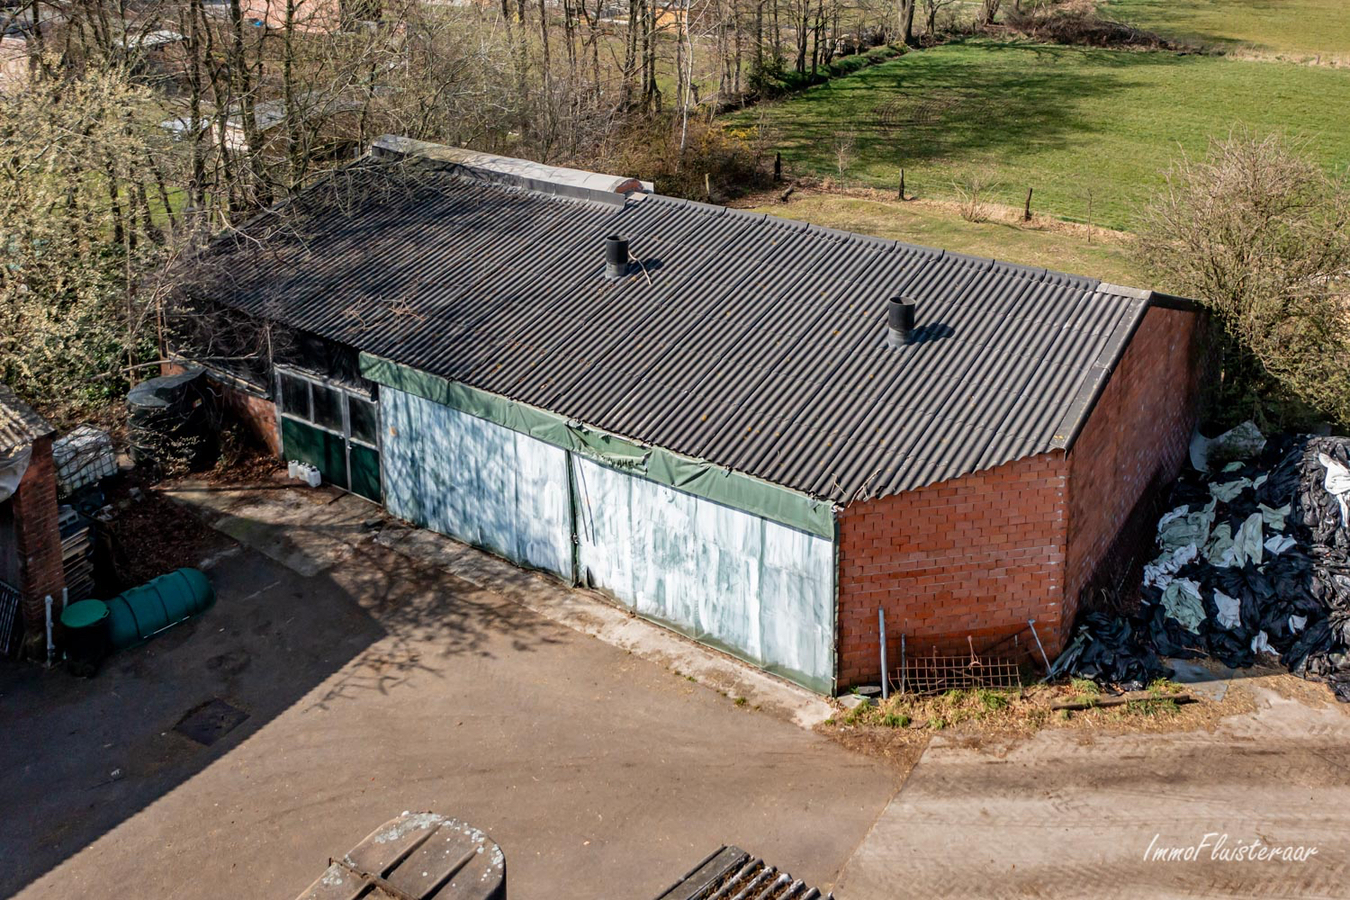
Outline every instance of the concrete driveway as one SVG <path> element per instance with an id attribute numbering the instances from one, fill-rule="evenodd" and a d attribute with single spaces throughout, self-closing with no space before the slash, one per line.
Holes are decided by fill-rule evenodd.
<path id="1" fill-rule="evenodd" d="M 652 897 L 719 844 L 735 843 L 810 881 L 830 884 L 899 785 L 895 773 L 777 716 L 756 711 L 651 662 L 546 619 L 508 600 L 370 541 L 339 546 L 319 566 L 288 566 L 246 548 L 231 550 L 209 566 L 220 600 L 206 615 L 116 657 L 93 681 L 9 665 L 0 670 L 0 819 L 0 894 L 31 898 L 120 896 L 210 898 L 291 897 L 374 827 L 405 810 L 435 810 L 465 819 L 489 832 L 506 850 L 512 897 Z M 185 712 L 216 697 L 248 713 L 248 719 L 211 746 L 203 746 L 172 730 Z"/>
<path id="2" fill-rule="evenodd" d="M 1311 705 L 1262 686 L 1262 678 L 1233 689 L 1253 691 L 1256 711 L 1222 720 L 1213 732 L 1095 736 L 1072 730 L 1048 730 L 1006 749 L 971 749 L 958 739 L 935 739 L 843 873 L 836 891 L 841 900 L 891 900 L 895 898 L 1105 898 L 1236 897 L 1343 898 L 1350 892 L 1350 716 L 1325 690 L 1306 685 L 1308 695 L 1325 694 L 1328 700 Z M 1223 853 L 1258 843 L 1271 848 L 1316 848 L 1307 858 L 1241 861 Z"/>

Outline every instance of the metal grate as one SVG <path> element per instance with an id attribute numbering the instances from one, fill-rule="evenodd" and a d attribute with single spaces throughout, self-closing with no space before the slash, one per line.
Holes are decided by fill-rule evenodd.
<path id="1" fill-rule="evenodd" d="M 173 729 L 179 733 L 205 746 L 210 746 L 250 717 L 247 713 L 218 698 L 214 698 L 188 712 Z"/>
<path id="2" fill-rule="evenodd" d="M 9 657 L 15 655 L 20 641 L 22 629 L 19 613 L 21 598 L 19 592 L 7 583 L 0 581 L 0 656 Z"/>
<path id="3" fill-rule="evenodd" d="M 833 894 L 824 895 L 817 889 L 734 846 L 724 846 L 708 857 L 683 878 L 660 895 L 656 900 L 832 900 Z"/>
<path id="4" fill-rule="evenodd" d="M 902 658 L 901 666 L 894 677 L 900 693 L 917 695 L 934 694 L 956 689 L 995 688 L 1015 689 L 1022 685 L 1021 667 L 1016 660 L 1002 657 L 982 657 L 973 653 L 954 656 L 931 654 Z"/>

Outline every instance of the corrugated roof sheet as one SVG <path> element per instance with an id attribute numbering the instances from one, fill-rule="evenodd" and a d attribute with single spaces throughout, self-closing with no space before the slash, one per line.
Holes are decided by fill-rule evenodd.
<path id="1" fill-rule="evenodd" d="M 54 434 L 56 430 L 29 406 L 21 401 L 7 385 L 0 384 L 0 453 L 5 453 L 32 443 L 36 439 Z"/>
<path id="2" fill-rule="evenodd" d="M 732 468 L 838 503 L 901 492 L 1067 445 L 1146 310 L 1148 295 L 1081 278 L 655 195 L 630 195 L 622 204 L 554 196 L 438 171 L 397 175 L 371 164 L 346 169 L 303 193 L 283 210 L 218 241 L 193 292 L 411 366 L 577 419 L 598 428 Z M 887 346 L 887 300 L 898 294 L 917 300 L 918 339 L 899 349 Z M 604 280 L 603 236 L 624 236 L 643 266 L 618 283 Z"/>

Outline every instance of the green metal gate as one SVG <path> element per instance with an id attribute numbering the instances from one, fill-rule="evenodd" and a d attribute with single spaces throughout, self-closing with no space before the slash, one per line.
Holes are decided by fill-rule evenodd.
<path id="1" fill-rule="evenodd" d="M 372 398 L 354 387 L 333 382 L 311 373 L 278 367 L 277 407 L 280 415 L 283 456 L 315 465 L 327 482 L 376 502 L 382 501 L 379 438 L 379 410 Z"/>

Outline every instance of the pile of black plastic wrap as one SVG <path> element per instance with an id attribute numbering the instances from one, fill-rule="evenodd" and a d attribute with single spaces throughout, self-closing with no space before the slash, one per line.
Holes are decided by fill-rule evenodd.
<path id="1" fill-rule="evenodd" d="M 1053 675 L 1072 675 L 1134 687 L 1169 673 L 1161 658 L 1213 657 L 1238 669 L 1276 657 L 1293 673 L 1328 682 L 1340 700 L 1350 702 L 1350 536 L 1346 505 L 1350 498 L 1350 438 L 1298 436 L 1267 446 L 1247 459 L 1216 463 L 1206 475 L 1189 469 L 1173 490 L 1172 509 L 1158 522 L 1157 555 L 1145 568 L 1138 613 L 1129 618 L 1085 615 L 1070 644 L 1051 669 Z"/>

